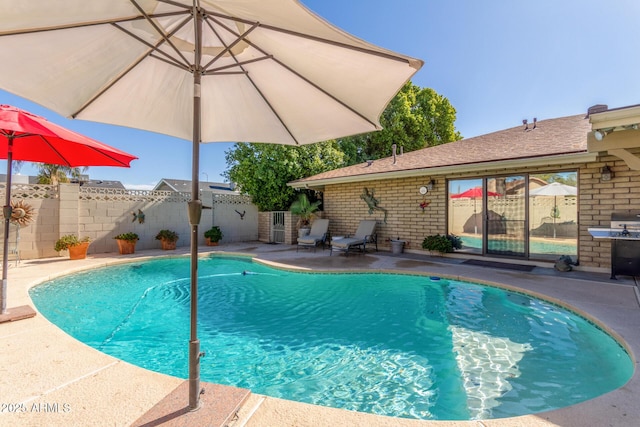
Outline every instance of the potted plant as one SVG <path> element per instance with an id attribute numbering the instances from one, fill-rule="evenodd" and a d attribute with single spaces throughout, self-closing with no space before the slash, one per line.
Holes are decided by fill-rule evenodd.
<path id="1" fill-rule="evenodd" d="M 80 239 L 75 235 L 65 235 L 56 241 L 54 249 L 58 252 L 65 250 L 69 250 L 69 258 L 73 260 L 86 258 L 86 254 L 90 243 L 90 237 L 84 237 Z"/>
<path id="2" fill-rule="evenodd" d="M 155 238 L 156 239 L 161 241 L 161 245 L 163 250 L 175 250 L 177 241 L 179 239 L 179 235 L 175 232 L 167 229 L 164 229 L 159 231 Z"/>
<path id="3" fill-rule="evenodd" d="M 219 241 L 223 238 L 223 234 L 218 226 L 212 226 L 209 230 L 205 231 L 204 235 L 206 239 L 206 242 L 207 246 L 217 246 Z"/>
<path id="4" fill-rule="evenodd" d="M 320 201 L 310 202 L 306 193 L 300 193 L 298 199 L 294 201 L 290 207 L 290 210 L 292 214 L 299 216 L 299 219 L 297 225 L 299 228 L 299 237 L 303 237 L 309 234 L 311 221 L 315 217 L 321 203 Z"/>
<path id="5" fill-rule="evenodd" d="M 462 242 L 460 238 L 452 234 L 444 235 L 437 234 L 435 235 L 427 236 L 422 243 L 422 248 L 430 251 L 431 252 L 437 252 L 441 254 L 454 252 L 454 250 L 462 248 Z"/>
<path id="6" fill-rule="evenodd" d="M 135 246 L 138 240 L 139 240 L 139 236 L 135 233 L 131 232 L 121 233 L 114 237 L 117 242 L 120 254 L 131 254 L 135 253 Z"/>

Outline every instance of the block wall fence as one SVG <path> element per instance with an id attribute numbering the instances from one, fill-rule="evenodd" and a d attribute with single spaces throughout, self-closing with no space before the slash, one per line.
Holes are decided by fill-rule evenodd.
<path id="1" fill-rule="evenodd" d="M 9 241 L 10 259 L 15 259 L 19 255 L 15 250 L 17 244 L 20 259 L 34 259 L 66 255 L 65 251 L 59 254 L 54 250 L 55 241 L 63 235 L 73 234 L 92 239 L 88 254 L 97 253 L 118 252 L 117 244 L 113 237 L 119 233 L 134 232 L 140 236 L 136 249 L 149 249 L 160 248 L 160 243 L 154 236 L 162 229 L 171 229 L 179 234 L 178 247 L 189 246 L 191 230 L 188 220 L 187 203 L 190 199 L 190 194 L 170 191 L 144 191 L 82 187 L 77 184 L 41 185 L 18 184 L 12 186 L 12 201 L 23 200 L 35 209 L 35 221 L 19 229 L 11 223 Z M 247 196 L 215 194 L 204 190 L 200 195 L 204 208 L 198 231 L 198 244 L 205 244 L 204 232 L 213 225 L 219 226 L 223 233 L 222 242 L 258 240 L 258 211 Z M 144 224 L 133 216 L 141 210 L 144 215 Z M 6 186 L 0 186 L 0 194 L 3 199 Z"/>

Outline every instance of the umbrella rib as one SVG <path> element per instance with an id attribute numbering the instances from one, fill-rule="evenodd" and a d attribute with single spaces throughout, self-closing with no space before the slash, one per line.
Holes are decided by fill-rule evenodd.
<path id="1" fill-rule="evenodd" d="M 5 36 L 21 35 L 28 34 L 52 31 L 81 28 L 127 22 L 143 20 L 148 19 L 143 16 L 134 16 L 127 18 L 118 18 L 114 19 L 98 20 L 91 22 L 76 23 L 42 28 L 34 28 L 13 30 L 4 32 L 0 32 L 0 37 Z M 168 12 L 149 15 L 150 18 L 160 18 L 181 15 L 185 15 L 184 10 L 179 12 Z"/>
<path id="2" fill-rule="evenodd" d="M 213 58 L 211 61 L 204 65 L 203 69 L 207 69 L 211 65 L 228 52 L 233 56 L 231 49 L 241 41 L 247 36 L 255 29 L 259 26 L 259 23 L 256 23 L 250 28 L 241 35 L 238 35 L 232 32 L 236 38 L 236 40 L 227 46 L 218 32 L 213 25 L 211 25 L 208 18 L 205 21 L 211 30 L 225 47 L 225 49 Z M 224 27 L 228 30 L 222 23 L 215 20 L 218 24 Z"/>
<path id="3" fill-rule="evenodd" d="M 167 62 L 186 70 L 190 70 L 190 65 L 184 56 L 180 56 L 186 61 L 183 65 L 177 58 L 173 57 L 168 53 L 158 49 L 166 40 L 164 37 L 155 45 L 148 42 L 121 26 L 114 22 L 113 26 L 114 26 L 128 35 L 154 51 L 170 59 L 171 60 Z M 172 32 L 167 35 L 170 37 L 183 27 L 190 22 L 190 18 L 186 18 L 183 22 L 178 25 Z M 152 55 L 150 52 L 145 55 Z M 153 56 L 157 58 L 159 57 Z"/>
<path id="4" fill-rule="evenodd" d="M 416 64 L 418 61 L 396 55 L 390 52 L 381 52 L 373 49 L 369 49 L 364 47 L 356 46 L 308 34 L 286 29 L 279 27 L 261 23 L 237 17 L 227 15 L 217 12 L 204 11 L 209 16 L 214 16 L 220 18 L 226 19 L 251 25 L 257 25 L 262 28 L 269 30 L 307 39 L 347 49 L 377 56 L 405 63 L 414 68 L 418 69 L 420 67 Z"/>
<path id="5" fill-rule="evenodd" d="M 233 67 L 239 67 L 244 74 L 246 75 L 248 80 L 283 127 L 297 145 L 299 145 L 299 142 L 282 118 L 278 113 L 243 67 L 243 65 L 251 62 L 255 62 L 255 60 L 240 62 L 224 41 L 211 26 L 207 19 L 207 23 L 214 32 L 236 63 L 231 65 Z M 231 45 L 235 45 L 238 41 L 242 39 L 242 36 L 232 30 L 225 25 L 214 18 L 210 18 L 213 20 L 224 28 L 236 37 L 236 40 Z M 270 56 L 265 53 L 262 49 L 256 48 L 266 56 Z M 252 42 L 245 40 L 249 45 L 253 46 Z M 203 74 L 211 75 L 207 71 L 203 71 Z M 229 68 L 227 67 L 222 67 L 218 69 Z M 258 60 L 262 60 L 262 58 L 257 59 Z"/>
<path id="6" fill-rule="evenodd" d="M 143 61 L 145 57 L 149 56 L 149 52 L 141 57 L 119 75 L 114 78 L 109 84 L 99 91 L 89 99 L 78 109 L 74 112 L 70 114 L 70 117 L 75 119 L 76 117 L 96 100 L 105 93 L 118 82 L 141 62 Z"/>
<path id="7" fill-rule="evenodd" d="M 89 99 L 77 110 L 70 115 L 70 117 L 75 118 L 96 100 L 105 93 L 146 58 L 147 57 L 151 57 L 160 60 L 187 71 L 191 71 L 189 64 L 181 64 L 178 59 L 172 57 L 166 53 L 158 49 L 159 46 L 163 44 L 166 38 L 161 39 L 156 46 L 154 46 L 139 38 L 139 37 L 120 26 L 116 23 L 112 23 L 113 26 L 151 49 L 128 67 L 109 84 Z M 172 32 L 168 36 L 172 35 L 189 22 L 188 17 Z M 158 52 L 167 56 L 170 60 L 153 55 L 153 52 Z"/>
<path id="8" fill-rule="evenodd" d="M 189 64 L 189 62 L 175 45 L 170 41 L 169 36 L 162 31 L 162 30 L 142 8 L 136 0 L 130 0 L 133 5 L 137 8 L 147 21 L 156 31 L 172 48 L 176 52 L 179 57 L 183 59 L 184 63 Z"/>
<path id="9" fill-rule="evenodd" d="M 41 135 L 33 135 L 36 136 L 40 139 L 63 161 L 64 162 L 59 164 L 66 166 L 71 167 L 71 165 L 69 161 L 44 137 Z"/>
<path id="10" fill-rule="evenodd" d="M 234 64 L 227 65 L 219 67 L 209 70 L 203 72 L 203 76 L 204 75 L 222 74 L 221 70 L 225 70 L 229 68 L 242 67 L 244 65 L 265 60 L 269 59 L 273 59 L 273 55 L 269 55 L 262 57 L 244 61 L 238 61 Z M 244 70 L 243 71 L 231 72 L 231 74 L 248 74 L 248 71 Z"/>
<path id="11" fill-rule="evenodd" d="M 243 39 L 246 43 L 256 49 L 266 57 L 271 59 L 279 65 L 302 80 L 347 109 L 368 123 L 372 125 L 374 129 L 378 129 L 378 126 L 358 111 L 337 98 L 333 95 L 277 59 L 249 40 Z M 270 103 L 250 77 L 248 77 L 254 87 L 267 104 L 280 120 L 280 121 L 290 134 L 288 128 L 281 119 Z M 211 19 L 215 21 L 219 25 L 224 28 L 238 39 L 241 39 L 243 36 L 233 30 L 218 20 L 212 17 Z M 229 52 L 235 60 L 235 57 L 230 50 Z M 259 26 L 262 24 L 255 23 Z M 205 75 L 208 71 L 204 71 Z M 244 63 L 250 63 L 248 61 Z"/>
<path id="12" fill-rule="evenodd" d="M 70 167 L 85 166 L 81 164 L 75 165 L 68 161 L 68 159 L 48 141 L 48 139 L 41 135 L 32 134 L 42 140 L 46 145 L 65 163 L 59 163 L 64 166 Z M 124 167 L 129 167 L 129 165 L 116 158 L 106 152 L 97 149 L 88 145 L 83 146 L 97 153 L 102 156 L 110 159 Z"/>

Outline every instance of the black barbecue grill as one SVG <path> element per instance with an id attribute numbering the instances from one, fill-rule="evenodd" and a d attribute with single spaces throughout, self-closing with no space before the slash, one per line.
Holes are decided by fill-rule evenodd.
<path id="1" fill-rule="evenodd" d="M 613 212 L 611 215 L 611 221 L 610 228 L 589 228 L 588 230 L 595 239 L 611 239 L 611 278 L 615 279 L 617 274 L 633 276 L 640 276 L 640 212 L 634 211 L 628 211 L 624 212 Z"/>

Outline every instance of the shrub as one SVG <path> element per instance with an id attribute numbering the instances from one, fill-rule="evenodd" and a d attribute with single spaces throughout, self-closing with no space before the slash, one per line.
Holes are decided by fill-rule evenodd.
<path id="1" fill-rule="evenodd" d="M 87 237 L 80 239 L 75 235 L 65 235 L 56 241 L 54 249 L 58 252 L 64 250 L 68 250 L 69 247 L 76 246 L 82 243 L 89 242 L 91 238 Z"/>
<path id="2" fill-rule="evenodd" d="M 129 233 L 122 233 L 115 236 L 114 239 L 118 240 L 135 241 L 139 240 L 139 236 L 135 233 L 131 232 L 127 232 Z"/>
<path id="3" fill-rule="evenodd" d="M 164 229 L 158 232 L 158 233 L 155 237 L 155 239 L 160 240 L 164 240 L 170 242 L 175 242 L 178 240 L 179 236 L 176 232 L 170 230 Z"/>
<path id="4" fill-rule="evenodd" d="M 422 243 L 422 248 L 430 251 L 444 253 L 452 253 L 456 249 L 462 249 L 462 242 L 460 238 L 452 234 L 450 235 L 443 235 L 437 234 L 435 235 L 427 236 Z"/>
<path id="5" fill-rule="evenodd" d="M 321 203 L 320 201 L 310 202 L 310 201 L 306 193 L 300 193 L 297 200 L 294 201 L 290 207 L 291 213 L 299 216 L 298 227 L 308 226 L 311 224 L 311 220 L 315 217 Z"/>
<path id="6" fill-rule="evenodd" d="M 211 242 L 217 242 L 221 240 L 223 236 L 223 234 L 218 226 L 212 226 L 209 230 L 205 231 L 204 236 L 205 238 L 209 238 Z"/>

